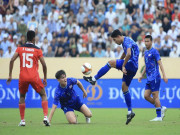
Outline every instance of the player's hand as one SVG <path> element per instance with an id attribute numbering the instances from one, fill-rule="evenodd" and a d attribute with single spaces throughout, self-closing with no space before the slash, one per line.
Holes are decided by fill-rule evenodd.
<path id="1" fill-rule="evenodd" d="M 43 81 L 44 87 L 48 86 L 47 85 L 47 80 L 45 78 Z"/>
<path id="2" fill-rule="evenodd" d="M 83 98 L 86 98 L 87 97 L 87 93 L 86 90 L 83 94 Z"/>
<path id="3" fill-rule="evenodd" d="M 8 85 L 9 85 L 12 79 L 12 77 L 9 77 L 6 82 L 7 84 Z"/>
<path id="4" fill-rule="evenodd" d="M 166 76 L 164 76 L 163 79 L 165 83 L 168 83 L 168 80 Z"/>
<path id="5" fill-rule="evenodd" d="M 127 75 L 127 72 L 125 67 L 122 67 L 122 70 L 123 74 Z"/>
<path id="6" fill-rule="evenodd" d="M 143 76 L 140 76 L 138 79 L 138 83 L 139 81 L 140 83 L 143 78 Z"/>

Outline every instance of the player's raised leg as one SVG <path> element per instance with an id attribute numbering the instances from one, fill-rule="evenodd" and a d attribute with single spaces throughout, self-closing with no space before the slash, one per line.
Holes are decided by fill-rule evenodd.
<path id="1" fill-rule="evenodd" d="M 83 76 L 84 80 L 85 80 L 92 84 L 93 85 L 95 85 L 96 81 L 97 80 L 103 76 L 112 68 L 116 68 L 116 60 L 110 60 L 107 64 L 100 69 L 97 74 L 93 77 L 90 76 L 90 77 Z"/>
<path id="2" fill-rule="evenodd" d="M 157 117 L 149 121 L 162 121 L 161 112 L 161 104 L 159 98 L 159 91 L 154 91 L 153 93 L 152 91 L 153 99 L 155 104 Z"/>
<path id="3" fill-rule="evenodd" d="M 39 93 L 40 97 L 41 96 L 42 101 L 42 105 L 44 116 L 43 123 L 44 121 L 45 126 L 50 126 L 50 124 L 47 116 L 48 114 L 48 103 L 46 93 L 44 88 L 42 88 L 40 92 Z"/>
<path id="4" fill-rule="evenodd" d="M 73 111 L 69 111 L 65 113 L 67 119 L 70 125 L 71 124 L 77 124 L 77 119 L 75 113 Z"/>
<path id="5" fill-rule="evenodd" d="M 25 126 L 25 118 L 24 120 L 25 112 L 25 98 L 26 94 L 20 94 L 19 105 L 19 109 L 20 113 L 21 121 L 19 124 L 19 126 Z"/>
<path id="6" fill-rule="evenodd" d="M 91 122 L 90 119 L 92 116 L 92 114 L 89 108 L 84 104 L 83 104 L 80 109 L 80 110 L 84 115 L 86 118 L 86 123 L 90 123 Z"/>

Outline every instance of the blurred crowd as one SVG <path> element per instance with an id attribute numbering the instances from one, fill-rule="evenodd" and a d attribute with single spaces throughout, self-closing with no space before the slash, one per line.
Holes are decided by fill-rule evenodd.
<path id="1" fill-rule="evenodd" d="M 26 34 L 27 30 L 33 30 L 36 32 L 35 45 L 41 48 L 45 57 L 104 57 L 119 58 L 123 52 L 122 46 L 115 44 L 110 36 L 112 31 L 115 29 L 119 29 L 123 34 L 125 36 L 131 37 L 138 44 L 140 51 L 140 57 L 143 57 L 145 49 L 144 40 L 145 35 L 150 34 L 153 38 L 153 45 L 159 52 L 161 56 L 168 57 L 180 57 L 180 0 L 0 0 L 0 57 L 12 57 L 17 47 L 26 43 Z"/>

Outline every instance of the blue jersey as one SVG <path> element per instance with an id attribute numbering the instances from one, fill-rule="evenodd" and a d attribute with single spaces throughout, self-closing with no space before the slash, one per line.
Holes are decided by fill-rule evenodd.
<path id="1" fill-rule="evenodd" d="M 73 106 L 75 102 L 78 97 L 78 96 L 73 88 L 73 86 L 77 84 L 77 79 L 73 78 L 67 78 L 67 84 L 65 88 L 62 88 L 59 83 L 55 91 L 54 101 L 53 104 L 58 105 L 59 101 L 61 105 L 61 107 L 64 106 L 69 106 L 69 107 Z"/>
<path id="2" fill-rule="evenodd" d="M 144 59 L 145 57 L 146 70 L 147 80 L 150 81 L 155 80 L 157 77 L 160 78 L 159 68 L 158 61 L 161 59 L 159 53 L 156 49 L 152 48 L 150 50 L 146 50 L 145 53 Z"/>
<path id="3" fill-rule="evenodd" d="M 133 64 L 133 68 L 134 68 L 138 69 L 138 65 L 139 51 L 138 45 L 130 38 L 128 37 L 124 37 L 124 40 L 122 44 L 123 48 L 125 54 L 127 54 L 127 49 L 130 48 L 131 48 L 131 56 L 128 62 L 132 62 Z"/>

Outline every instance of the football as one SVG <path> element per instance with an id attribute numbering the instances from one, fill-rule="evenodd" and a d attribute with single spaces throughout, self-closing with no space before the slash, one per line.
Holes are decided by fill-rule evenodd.
<path id="1" fill-rule="evenodd" d="M 92 68 L 91 64 L 87 63 L 85 63 L 81 66 L 81 70 L 84 75 L 88 75 L 92 72 Z"/>

